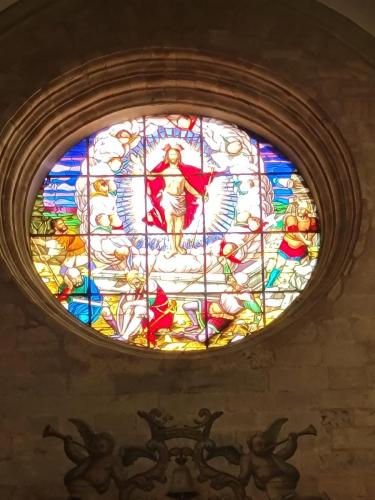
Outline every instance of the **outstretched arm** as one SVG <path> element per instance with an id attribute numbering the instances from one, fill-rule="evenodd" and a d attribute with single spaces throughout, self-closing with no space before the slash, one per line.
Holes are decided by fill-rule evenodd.
<path id="1" fill-rule="evenodd" d="M 204 201 L 208 201 L 208 193 L 205 191 L 202 195 L 185 180 L 185 186 L 184 186 L 187 191 L 196 197 L 203 197 Z"/>
<path id="2" fill-rule="evenodd" d="M 193 188 L 185 178 L 185 184 L 184 186 L 187 191 L 193 195 L 197 197 L 199 197 L 201 196 L 199 192 Z"/>
<path id="3" fill-rule="evenodd" d="M 279 452 L 274 453 L 276 457 L 286 460 L 292 457 L 296 451 L 297 449 L 297 438 L 298 440 L 297 434 L 293 433 L 290 433 L 288 437 L 288 441 L 285 447 L 284 447 L 278 451 Z"/>
<path id="4" fill-rule="evenodd" d="M 71 436 L 67 436 L 64 440 L 64 449 L 65 453 L 69 459 L 73 462 L 78 465 L 79 464 L 87 458 L 88 457 L 79 451 L 78 451 L 77 447 L 73 442 L 73 440 Z"/>

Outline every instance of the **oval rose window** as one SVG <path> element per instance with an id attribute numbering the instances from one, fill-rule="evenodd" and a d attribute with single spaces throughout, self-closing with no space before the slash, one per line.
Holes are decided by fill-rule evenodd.
<path id="1" fill-rule="evenodd" d="M 316 207 L 309 191 L 293 163 L 266 141 L 231 124 L 205 117 L 171 115 L 167 116 L 149 116 L 116 124 L 84 139 L 73 147 L 51 168 L 36 197 L 30 225 L 30 247 L 35 267 L 44 284 L 72 317 L 116 342 L 169 351 L 185 351 L 219 347 L 237 342 L 262 330 L 280 315 L 300 294 L 309 280 L 317 262 L 319 249 L 319 231 Z"/>

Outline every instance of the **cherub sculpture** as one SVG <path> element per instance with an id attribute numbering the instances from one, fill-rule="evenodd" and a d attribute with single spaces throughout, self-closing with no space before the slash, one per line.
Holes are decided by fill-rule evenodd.
<path id="1" fill-rule="evenodd" d="M 252 475 L 253 476 L 255 484 L 259 489 L 266 492 L 270 500 L 281 500 L 292 495 L 295 491 L 299 478 L 299 471 L 292 465 L 287 463 L 288 459 L 293 456 L 297 448 L 297 434 L 293 433 L 289 434 L 286 444 L 282 449 L 275 451 L 277 444 L 277 438 L 281 428 L 287 419 L 277 419 L 265 432 L 258 432 L 252 435 L 247 442 L 248 446 L 248 452 L 243 454 L 240 459 L 240 480 L 242 484 L 247 485 Z"/>
<path id="2" fill-rule="evenodd" d="M 278 436 L 282 427 L 288 419 L 286 418 L 280 418 L 273 422 L 266 431 L 253 434 L 248 441 L 248 452 L 243 454 L 240 459 L 240 472 L 239 479 L 244 486 L 248 484 L 251 476 L 253 476 L 256 487 L 266 493 L 269 500 L 328 500 L 327 495 L 319 496 L 300 497 L 296 492 L 296 488 L 300 477 L 298 470 L 286 461 L 293 456 L 297 449 L 298 443 L 298 437 L 306 435 L 317 435 L 315 427 L 311 425 L 299 433 L 289 433 L 288 438 L 278 442 Z M 277 448 L 284 443 L 285 447 Z"/>
<path id="3" fill-rule="evenodd" d="M 73 440 L 72 436 L 61 434 L 50 426 L 45 427 L 43 437 L 56 437 L 63 440 L 65 453 L 75 465 L 65 476 L 64 481 L 70 496 L 67 500 L 94 500 L 99 495 L 106 493 L 113 482 L 117 490 L 119 500 L 127 500 L 133 497 L 134 491 L 139 490 L 149 492 L 155 488 L 155 483 L 165 483 L 167 479 L 167 470 L 174 450 L 179 453 L 187 450 L 199 472 L 197 479 L 200 483 L 208 481 L 212 489 L 218 491 L 229 487 L 237 500 L 251 500 L 247 495 L 246 490 L 252 477 L 256 487 L 265 493 L 268 500 L 329 500 L 326 494 L 318 496 L 300 496 L 296 491 L 300 476 L 298 470 L 288 462 L 297 450 L 298 438 L 305 435 L 317 435 L 316 428 L 311 425 L 299 433 L 290 433 L 286 439 L 278 440 L 279 433 L 287 418 L 280 418 L 273 422 L 265 431 L 252 434 L 247 442 L 248 450 L 232 446 L 218 446 L 210 436 L 213 423 L 223 414 L 219 411 L 213 412 L 204 408 L 199 411 L 199 419 L 195 420 L 195 425 L 186 426 L 167 425 L 170 417 L 164 416 L 160 410 L 154 408 L 148 412 L 138 412 L 138 415 L 146 421 L 151 431 L 151 438 L 142 446 L 121 446 L 116 454 L 113 436 L 105 432 L 95 433 L 85 421 L 77 419 L 70 419 L 83 439 L 83 443 Z M 238 466 L 238 471 L 234 473 L 217 469 L 210 461 L 217 457 L 223 457 L 230 463 Z M 125 478 L 125 469 L 131 466 L 140 458 L 149 460 L 150 467 Z M 195 441 L 195 445 L 192 449 L 175 447 L 172 451 L 168 448 L 167 441 L 177 439 L 187 439 Z M 174 490 L 169 492 L 169 496 L 177 494 Z M 190 493 L 195 493 L 195 489 L 191 489 Z"/>
<path id="4" fill-rule="evenodd" d="M 84 444 L 74 441 L 71 435 L 64 435 L 58 432 L 50 426 L 46 427 L 42 437 L 56 437 L 63 440 L 64 444 L 64 450 L 67 456 L 75 465 L 72 469 L 68 471 L 64 478 L 65 485 L 70 495 L 69 500 L 76 500 L 87 499 L 107 492 L 113 479 L 119 489 L 125 480 L 124 469 L 119 456 L 114 455 L 115 443 L 111 434 L 103 432 L 95 433 L 87 423 L 79 419 L 69 419 L 76 427 L 83 440 Z"/>
<path id="5" fill-rule="evenodd" d="M 266 493 L 268 500 L 328 500 L 327 495 L 302 497 L 296 493 L 296 489 L 300 475 L 297 469 L 286 461 L 296 453 L 299 436 L 317 434 L 315 427 L 311 425 L 299 433 L 289 433 L 288 438 L 278 442 L 278 436 L 282 427 L 288 419 L 280 418 L 273 422 L 266 431 L 253 433 L 247 441 L 248 451 L 243 453 L 231 446 L 219 447 L 209 453 L 209 458 L 220 456 L 225 456 L 229 462 L 240 466 L 238 480 L 244 491 L 252 477 L 257 488 Z M 284 447 L 278 448 L 284 443 Z"/>

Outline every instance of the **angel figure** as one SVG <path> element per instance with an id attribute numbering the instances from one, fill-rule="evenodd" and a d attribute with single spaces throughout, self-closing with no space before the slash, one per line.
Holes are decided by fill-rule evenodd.
<path id="1" fill-rule="evenodd" d="M 266 431 L 253 434 L 248 441 L 248 453 L 242 454 L 240 461 L 240 471 L 239 480 L 246 486 L 253 475 L 255 486 L 266 493 L 269 500 L 328 500 L 327 496 L 315 496 L 301 497 L 296 493 L 296 489 L 300 476 L 299 471 L 292 465 L 286 461 L 293 456 L 297 449 L 298 443 L 298 437 L 305 435 L 316 435 L 316 431 L 315 427 L 311 425 L 304 430 L 298 433 L 290 433 L 287 438 L 278 442 L 278 436 L 282 427 L 288 419 L 286 418 L 281 418 L 273 422 Z M 280 444 L 286 444 L 282 448 L 276 449 Z"/>
<path id="2" fill-rule="evenodd" d="M 67 456 L 75 465 L 72 469 L 68 471 L 64 478 L 65 485 L 70 495 L 69 500 L 86 500 L 95 499 L 98 494 L 103 494 L 108 491 L 112 480 L 115 482 L 116 486 L 120 489 L 126 478 L 120 456 L 114 455 L 115 443 L 111 434 L 105 432 L 95 433 L 87 423 L 79 419 L 69 419 L 76 427 L 83 440 L 84 444 L 78 442 L 73 440 L 72 436 L 60 434 L 49 426 L 45 429 L 43 437 L 56 437 L 62 439 L 64 443 L 64 450 Z"/>
<path id="3" fill-rule="evenodd" d="M 218 447 L 210 453 L 209 458 L 220 456 L 225 456 L 229 462 L 240 466 L 238 481 L 244 490 L 253 476 L 255 486 L 260 490 L 266 493 L 268 500 L 329 500 L 326 495 L 301 497 L 295 492 L 300 476 L 299 471 L 286 461 L 296 453 L 299 437 L 305 435 L 316 435 L 316 428 L 311 425 L 299 433 L 290 433 L 286 439 L 278 441 L 278 436 L 282 427 L 288 419 L 280 418 L 273 422 L 266 431 L 254 433 L 247 442 L 248 452 L 242 453 L 237 449 L 231 446 Z M 282 443 L 286 446 L 278 448 Z"/>

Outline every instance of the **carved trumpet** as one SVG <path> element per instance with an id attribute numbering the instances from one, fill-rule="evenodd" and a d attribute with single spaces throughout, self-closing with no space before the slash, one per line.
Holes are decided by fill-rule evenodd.
<path id="1" fill-rule="evenodd" d="M 296 433 L 296 438 L 306 435 L 312 435 L 316 436 L 317 434 L 317 430 L 314 425 L 311 424 L 300 432 Z M 283 444 L 287 443 L 289 439 L 287 438 L 278 442 L 267 447 L 267 450 L 271 450 L 276 447 Z"/>
<path id="2" fill-rule="evenodd" d="M 43 438 L 50 437 L 55 437 L 62 440 L 65 440 L 68 436 L 63 434 L 59 432 L 50 425 L 47 425 L 44 429 L 42 436 Z M 79 442 L 72 439 L 71 443 L 84 449 L 87 451 L 90 451 L 87 446 L 86 446 Z"/>

